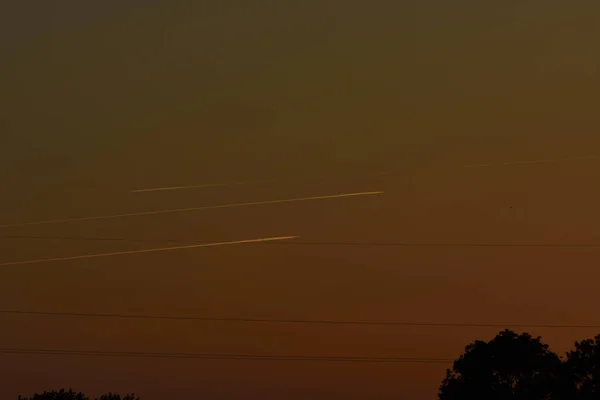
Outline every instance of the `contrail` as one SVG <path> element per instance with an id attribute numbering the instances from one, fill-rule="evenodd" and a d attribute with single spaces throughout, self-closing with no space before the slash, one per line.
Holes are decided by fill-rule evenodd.
<path id="1" fill-rule="evenodd" d="M 555 163 L 568 161 L 583 160 L 596 159 L 599 157 L 593 156 L 585 156 L 583 157 L 573 157 L 562 159 L 542 159 L 534 160 L 516 161 L 512 161 L 500 163 L 491 164 L 480 164 L 464 165 L 463 168 L 476 168 L 497 166 L 506 165 L 532 164 L 549 163 Z"/>
<path id="2" fill-rule="evenodd" d="M 203 184 L 198 184 L 175 186 L 160 187 L 130 190 L 130 193 L 146 193 L 151 192 L 206 188 L 234 186 L 268 183 L 275 183 L 278 181 L 272 180 L 266 180 L 264 181 L 248 181 L 234 182 Z M 455 166 L 455 168 L 478 168 L 500 166 L 526 164 L 554 163 L 581 160 L 589 160 L 598 159 L 598 156 L 581 156 L 577 157 L 570 157 L 562 159 L 542 159 L 536 160 L 514 161 L 494 163 L 471 164 Z M 368 176 L 390 175 L 397 174 L 397 171 L 385 171 L 377 173 L 368 174 Z M 426 171 L 434 171 L 438 168 L 427 168 Z"/>
<path id="3" fill-rule="evenodd" d="M 474 168 L 487 167 L 505 165 L 512 165 L 527 164 L 550 163 L 555 163 L 560 161 L 561 160 L 551 159 L 542 159 L 538 160 L 516 161 L 493 164 L 481 164 L 465 165 L 464 168 Z"/>
<path id="4" fill-rule="evenodd" d="M 242 182 L 234 182 L 222 183 L 204 184 L 190 185 L 176 186 L 162 187 L 150 188 L 131 190 L 130 193 L 143 193 L 148 192 L 167 191 L 188 189 L 205 188 L 217 187 L 236 186 L 263 183 L 268 181 L 244 181 Z"/>
<path id="5" fill-rule="evenodd" d="M 229 208 L 260 205 L 287 203 L 305 201 L 320 200 L 364 196 L 383 194 L 383 191 L 373 191 L 371 192 L 362 192 L 319 196 L 299 198 L 272 200 L 255 202 L 237 203 L 187 208 L 175 209 L 171 209 L 143 212 L 98 216 L 84 217 L 55 220 L 39 221 L 13 224 L 1 225 L 0 228 L 19 227 L 25 226 L 49 224 L 81 221 L 111 219 L 139 216 L 153 215 L 196 211 L 214 209 Z"/>
<path id="6" fill-rule="evenodd" d="M 0 267 L 20 265 L 43 263 L 74 260 L 115 256 L 136 254 L 171 251 L 178 250 L 207 247 L 212 247 L 230 245 L 267 242 L 296 239 L 298 236 L 287 236 L 283 237 L 275 237 L 244 240 L 237 241 L 205 243 L 201 244 L 182 246 L 168 247 L 147 249 L 127 251 L 92 254 L 76 256 L 53 258 L 30 260 L 9 262 L 0 264 Z"/>

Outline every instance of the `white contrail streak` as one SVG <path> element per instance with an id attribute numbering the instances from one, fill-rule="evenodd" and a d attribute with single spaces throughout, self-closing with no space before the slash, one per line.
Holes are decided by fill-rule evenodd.
<path id="1" fill-rule="evenodd" d="M 208 188 L 217 187 L 236 186 L 252 184 L 263 183 L 258 181 L 246 181 L 242 182 L 235 182 L 223 183 L 205 184 L 189 185 L 162 187 L 150 188 L 131 190 L 131 193 L 141 193 L 163 191 L 169 191 L 176 190 L 191 189 Z"/>
<path id="2" fill-rule="evenodd" d="M 549 159 L 542 159 L 538 160 L 518 161 L 511 162 L 507 162 L 495 164 L 483 164 L 465 165 L 464 168 L 474 168 L 487 167 L 505 165 L 513 165 L 526 164 L 549 163 L 555 163 L 560 161 L 561 160 Z"/>
<path id="3" fill-rule="evenodd" d="M 112 219 L 139 216 L 153 215 L 173 213 L 178 213 L 205 210 L 213 209 L 230 208 L 249 206 L 273 204 L 286 203 L 305 201 L 333 199 L 339 198 L 365 196 L 383 194 L 383 191 L 373 191 L 371 192 L 362 192 L 319 196 L 299 198 L 272 200 L 255 202 L 237 203 L 187 208 L 175 209 L 171 209 L 143 212 L 98 216 L 84 217 L 55 220 L 39 221 L 13 224 L 1 225 L 0 228 L 19 227 L 25 226 L 49 224 L 82 221 Z"/>
<path id="4" fill-rule="evenodd" d="M 596 159 L 599 157 L 593 156 L 586 156 L 584 157 L 574 157 L 562 159 L 542 159 L 534 160 L 516 161 L 512 161 L 500 163 L 488 164 L 480 164 L 464 165 L 463 168 L 476 168 L 497 166 L 506 165 L 532 164 L 549 163 L 554 163 L 579 160 L 585 160 Z"/>
<path id="5" fill-rule="evenodd" d="M 20 265 L 44 263 L 62 261 L 96 258 L 147 253 L 171 251 L 196 248 L 212 247 L 241 244 L 258 243 L 296 239 L 297 236 L 287 236 L 283 237 L 274 237 L 235 241 L 206 243 L 201 244 L 181 246 L 157 248 L 137 250 L 127 251 L 92 254 L 75 256 L 42 259 L 19 261 L 9 262 L 0 264 L 0 267 Z"/>
<path id="6" fill-rule="evenodd" d="M 163 191 L 167 191 L 221 187 L 235 186 L 256 184 L 269 183 L 274 183 L 277 181 L 243 181 L 239 182 L 218 183 L 208 184 L 198 184 L 150 188 L 130 190 L 130 193 L 145 193 Z M 527 164 L 555 163 L 582 160 L 594 160 L 599 158 L 596 156 L 581 156 L 579 157 L 570 157 L 562 159 L 542 159 L 536 160 L 514 161 L 494 163 L 471 164 L 459 166 L 456 167 L 460 168 L 477 168 L 512 165 Z M 385 171 L 373 174 L 374 175 L 391 175 L 399 172 Z M 427 171 L 434 171 L 438 168 L 428 168 Z"/>

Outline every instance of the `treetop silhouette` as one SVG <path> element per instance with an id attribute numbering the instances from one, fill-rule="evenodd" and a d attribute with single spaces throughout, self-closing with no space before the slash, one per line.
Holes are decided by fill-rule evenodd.
<path id="1" fill-rule="evenodd" d="M 549 349 L 548 345 L 543 343 L 540 337 L 535 338 L 526 333 L 518 334 L 510 330 L 504 330 L 489 342 L 477 341 L 465 347 L 465 353 L 454 362 L 452 369 L 447 370 L 445 378 L 442 382 L 438 396 L 439 400 L 509 400 L 583 400 L 600 399 L 600 334 L 594 339 L 575 343 L 575 349 L 567 354 L 565 361 Z"/>

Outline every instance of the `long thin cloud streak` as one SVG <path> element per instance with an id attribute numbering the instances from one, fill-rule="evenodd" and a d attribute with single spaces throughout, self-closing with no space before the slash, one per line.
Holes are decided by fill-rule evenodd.
<path id="1" fill-rule="evenodd" d="M 141 193 L 163 191 L 167 191 L 189 189 L 193 189 L 208 188 L 217 187 L 238 186 L 252 184 L 265 183 L 268 181 L 245 181 L 243 182 L 215 183 L 211 184 L 200 184 L 190 185 L 176 186 L 162 187 L 150 188 L 131 190 L 131 193 Z"/>
<path id="2" fill-rule="evenodd" d="M 268 183 L 275 183 L 275 181 L 245 181 L 241 182 L 236 182 L 209 184 L 198 184 L 175 186 L 161 187 L 131 190 L 130 193 L 143 193 L 165 191 L 208 188 L 217 187 L 222 187 Z M 470 164 L 460 166 L 460 168 L 476 168 L 513 165 L 526 164 L 554 163 L 583 160 L 594 160 L 599 158 L 596 156 L 582 156 L 580 157 L 572 157 L 561 159 L 545 159 L 533 160 L 515 161 L 495 163 Z M 374 174 L 375 175 L 390 175 L 398 172 L 386 171 Z M 435 171 L 437 168 L 429 168 L 428 171 Z"/>
<path id="3" fill-rule="evenodd" d="M 214 209 L 229 208 L 260 205 L 276 204 L 306 201 L 333 199 L 352 197 L 376 195 L 383 194 L 383 191 L 374 191 L 372 192 L 362 192 L 331 195 L 298 198 L 274 200 L 255 202 L 238 203 L 177 209 L 171 209 L 154 211 L 98 216 L 85 217 L 65 219 L 32 222 L 13 224 L 1 225 L 0 228 L 19 227 L 24 226 L 62 223 L 80 221 L 112 219 L 139 216 L 141 216 L 187 212 Z"/>
<path id="4" fill-rule="evenodd" d="M 211 247 L 242 244 L 257 243 L 295 239 L 298 236 L 287 236 L 283 237 L 275 237 L 255 239 L 235 241 L 208 243 L 193 245 L 169 247 L 146 249 L 127 251 L 92 254 L 85 255 L 64 257 L 41 259 L 21 261 L 9 262 L 0 264 L 0 267 L 22 265 L 74 260 L 95 258 L 116 256 L 137 254 L 159 252 L 171 251 L 196 248 Z"/>
<path id="5" fill-rule="evenodd" d="M 371 242 L 349 241 L 295 241 L 291 242 L 284 242 L 266 243 L 270 244 L 300 246 L 336 246 L 359 247 L 394 247 L 398 248 L 405 247 L 467 247 L 490 248 L 563 248 L 595 249 L 600 248 L 600 244 L 586 243 L 487 243 L 459 243 L 448 242 L 444 243 L 434 242 Z M 34 235 L 0 235 L 0 239 L 46 240 L 77 241 L 103 241 L 122 242 L 143 243 L 152 242 L 157 243 L 200 243 L 201 241 L 196 239 L 174 238 L 138 238 L 116 237 L 74 236 L 56 236 Z"/>
<path id="6" fill-rule="evenodd" d="M 501 163 L 476 164 L 462 166 L 465 168 L 479 168 L 484 167 L 503 166 L 510 165 L 531 164 L 554 163 L 579 160 L 586 160 L 597 159 L 597 156 L 589 156 L 585 157 L 576 157 L 561 159 L 542 159 L 534 160 L 516 161 L 512 161 Z"/>

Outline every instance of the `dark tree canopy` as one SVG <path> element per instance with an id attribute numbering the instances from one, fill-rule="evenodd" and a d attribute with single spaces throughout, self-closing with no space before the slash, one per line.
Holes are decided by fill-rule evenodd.
<path id="1" fill-rule="evenodd" d="M 42 393 L 37 393 L 30 397 L 26 397 L 20 396 L 17 398 L 20 400 L 90 400 L 88 396 L 80 392 L 76 392 L 70 389 L 68 390 L 60 389 L 62 390 L 49 392 L 46 391 Z"/>
<path id="2" fill-rule="evenodd" d="M 575 387 L 577 392 L 574 398 L 578 400 L 596 400 L 600 398 L 600 334 L 594 338 L 575 343 L 575 349 L 568 353 L 568 358 L 567 363 L 572 374 Z"/>
<path id="3" fill-rule="evenodd" d="M 464 353 L 453 364 L 453 368 L 446 371 L 446 376 L 439 389 L 438 400 L 600 400 L 600 334 L 594 338 L 576 342 L 573 350 L 567 353 L 566 360 L 562 360 L 543 343 L 540 337 L 535 338 L 526 333 L 518 334 L 510 330 L 504 330 L 489 342 L 476 341 L 467 346 Z M 82 392 L 62 389 L 58 391 L 37 393 L 29 397 L 18 396 L 18 400 L 93 400 Z M 132 394 L 122 395 L 109 393 L 98 396 L 94 400 L 141 400 L 138 396 Z"/>
<path id="4" fill-rule="evenodd" d="M 91 398 L 80 392 L 76 392 L 70 389 L 68 390 L 60 389 L 62 390 L 49 392 L 44 392 L 40 394 L 37 393 L 30 397 L 19 396 L 17 400 L 91 400 Z M 95 400 L 140 400 L 140 398 L 132 394 L 122 396 L 118 394 L 108 393 L 103 395 Z"/>
<path id="5" fill-rule="evenodd" d="M 121 395 L 109 393 L 101 396 L 96 400 L 140 400 L 140 398 L 132 394 L 128 394 L 122 397 Z"/>
<path id="6" fill-rule="evenodd" d="M 488 342 L 477 341 L 467 346 L 464 355 L 454 362 L 453 369 L 448 370 L 440 388 L 439 400 L 502 400 L 506 399 L 517 400 L 551 400 L 571 398 L 572 390 L 566 367 L 557 355 L 549 350 L 548 346 L 542 342 L 540 338 L 534 338 L 527 334 L 519 335 L 507 329 Z"/>

